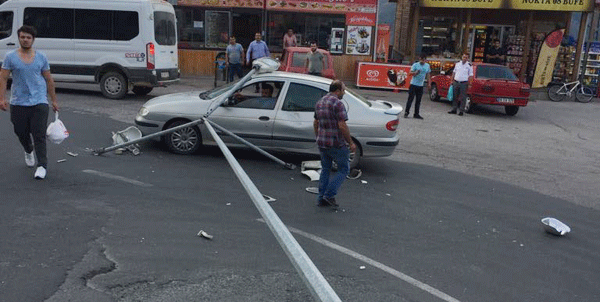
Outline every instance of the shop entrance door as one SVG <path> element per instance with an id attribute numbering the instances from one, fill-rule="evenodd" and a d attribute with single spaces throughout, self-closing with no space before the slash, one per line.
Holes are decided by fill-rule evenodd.
<path id="1" fill-rule="evenodd" d="M 509 35 L 514 35 L 515 31 L 515 26 L 493 25 L 488 25 L 474 24 L 469 31 L 469 46 L 471 62 L 487 62 L 487 55 L 493 44 L 497 38 L 500 42 L 500 47 L 506 49 Z"/>
<path id="2" fill-rule="evenodd" d="M 262 17 L 260 12 L 256 13 L 252 12 L 234 12 L 232 15 L 232 35 L 236 37 L 237 43 L 241 44 L 245 51 L 247 50 L 249 45 L 255 38 L 255 33 L 261 33 L 261 23 Z M 263 37 L 263 41 L 266 39 Z"/>

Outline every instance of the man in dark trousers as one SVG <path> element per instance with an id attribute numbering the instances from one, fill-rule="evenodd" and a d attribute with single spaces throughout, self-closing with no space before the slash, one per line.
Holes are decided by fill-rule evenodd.
<path id="1" fill-rule="evenodd" d="M 37 168 L 34 175 L 35 179 L 45 179 L 47 171 L 46 136 L 47 122 L 49 109 L 47 96 L 50 95 L 51 103 L 54 112 L 58 111 L 58 106 L 54 83 L 46 55 L 32 48 L 37 31 L 31 26 L 23 26 L 17 30 L 20 45 L 18 49 L 8 52 L 5 57 L 0 72 L 0 110 L 7 111 L 9 105 L 5 97 L 9 75 L 12 73 L 13 82 L 11 91 L 10 104 L 11 121 L 14 126 L 14 131 L 23 147 L 25 152 L 25 162 L 28 167 L 36 166 L 35 157 L 37 157 Z"/>
<path id="2" fill-rule="evenodd" d="M 420 114 L 420 105 L 423 93 L 423 88 L 425 79 L 427 79 L 428 89 L 430 89 L 431 83 L 431 79 L 430 74 L 431 70 L 429 64 L 425 62 L 426 56 L 425 54 L 421 54 L 418 62 L 415 63 L 411 66 L 410 73 L 412 77 L 409 88 L 409 92 L 408 99 L 406 105 L 404 116 L 406 118 L 408 117 L 413 99 L 416 97 L 415 108 L 413 117 L 417 119 L 424 119 Z"/>
<path id="3" fill-rule="evenodd" d="M 469 85 L 473 78 L 473 70 L 472 66 L 470 62 L 468 62 L 469 55 L 465 53 L 462 57 L 461 61 L 457 62 L 453 70 L 452 76 L 453 82 L 452 86 L 453 90 L 453 95 L 452 110 L 447 113 L 452 114 L 456 114 L 458 109 L 460 110 L 458 114 L 460 117 L 464 114 L 468 89 Z"/>
<path id="4" fill-rule="evenodd" d="M 335 208 L 339 206 L 334 198 L 349 172 L 349 152 L 356 152 L 356 146 L 353 142 L 346 122 L 348 118 L 345 107 L 341 100 L 345 92 L 345 85 L 339 80 L 335 80 L 330 84 L 329 93 L 322 98 L 316 103 L 313 127 L 316 137 L 316 141 L 320 151 L 321 159 L 321 171 L 319 183 L 318 206 L 331 206 Z M 337 172 L 330 178 L 331 167 L 334 160 L 337 165 Z"/>

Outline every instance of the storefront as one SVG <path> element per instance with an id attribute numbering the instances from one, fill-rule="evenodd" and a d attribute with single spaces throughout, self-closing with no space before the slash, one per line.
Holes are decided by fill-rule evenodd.
<path id="1" fill-rule="evenodd" d="M 503 64 L 509 67 L 521 78 L 531 83 L 533 78 L 541 45 L 547 35 L 558 29 L 566 29 L 570 23 L 571 12 L 588 12 L 593 10 L 594 0 L 468 0 L 456 1 L 420 0 L 415 5 L 411 5 L 409 0 L 399 0 L 396 22 L 396 28 L 404 29 L 395 40 L 394 48 L 404 54 L 410 62 L 422 53 L 426 54 L 435 74 L 451 68 L 464 52 L 469 54 L 471 62 L 489 62 Z M 561 51 L 574 59 L 581 47 L 562 48 Z M 572 73 L 574 70 L 565 70 L 568 66 L 562 61 L 564 69 L 555 69 L 556 76 Z M 493 57 L 497 53 L 503 54 L 501 61 Z M 579 43 L 584 39 L 578 39 Z"/>
<path id="2" fill-rule="evenodd" d="M 339 78 L 354 78 L 354 62 L 372 60 L 375 49 L 374 45 L 376 33 L 377 0 L 313 0 L 309 2 L 302 0 L 179 0 L 175 7 L 178 19 L 179 48 L 180 66 L 183 75 L 214 75 L 214 59 L 217 53 L 223 51 L 227 45 L 229 35 L 235 37 L 245 50 L 254 38 L 254 34 L 258 32 L 263 33 L 263 39 L 268 45 L 273 57 L 279 56 L 283 49 L 283 38 L 288 29 L 294 30 L 299 46 L 309 46 L 310 42 L 316 42 L 319 48 L 329 50 L 334 56 L 334 67 Z"/>

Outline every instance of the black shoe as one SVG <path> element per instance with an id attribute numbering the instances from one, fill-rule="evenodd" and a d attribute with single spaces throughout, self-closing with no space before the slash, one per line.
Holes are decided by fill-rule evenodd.
<path id="1" fill-rule="evenodd" d="M 423 117 L 419 115 L 414 115 L 413 118 L 418 119 L 424 120 L 423 119 Z"/>
<path id="2" fill-rule="evenodd" d="M 331 205 L 326 201 L 324 200 L 326 199 L 320 199 L 317 204 L 318 207 L 327 207 Z"/>
<path id="3" fill-rule="evenodd" d="M 451 114 L 455 114 L 458 112 L 456 110 L 452 110 L 447 113 Z"/>
<path id="4" fill-rule="evenodd" d="M 459 116 L 463 116 L 465 114 L 463 112 L 459 112 L 458 114 Z"/>
<path id="5" fill-rule="evenodd" d="M 339 206 L 336 201 L 335 198 L 331 197 L 333 198 L 324 198 L 323 200 L 329 204 L 330 206 L 334 208 L 338 208 Z"/>
<path id="6" fill-rule="evenodd" d="M 407 112 L 405 112 L 404 117 L 404 118 L 408 118 L 409 113 Z"/>

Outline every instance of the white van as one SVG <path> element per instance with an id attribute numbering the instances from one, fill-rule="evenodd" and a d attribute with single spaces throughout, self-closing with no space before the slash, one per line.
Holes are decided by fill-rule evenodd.
<path id="1" fill-rule="evenodd" d="M 35 27 L 37 31 L 34 47 L 47 55 L 55 82 L 68 82 L 99 83 L 103 95 L 108 98 L 117 99 L 124 97 L 130 89 L 136 94 L 145 95 L 157 86 L 162 86 L 179 80 L 176 21 L 173 5 L 163 0 L 54 0 L 50 1 L 30 0 L 10 0 L 0 5 L 0 61 L 7 52 L 19 47 L 17 31 L 22 25 L 30 25 Z"/>

